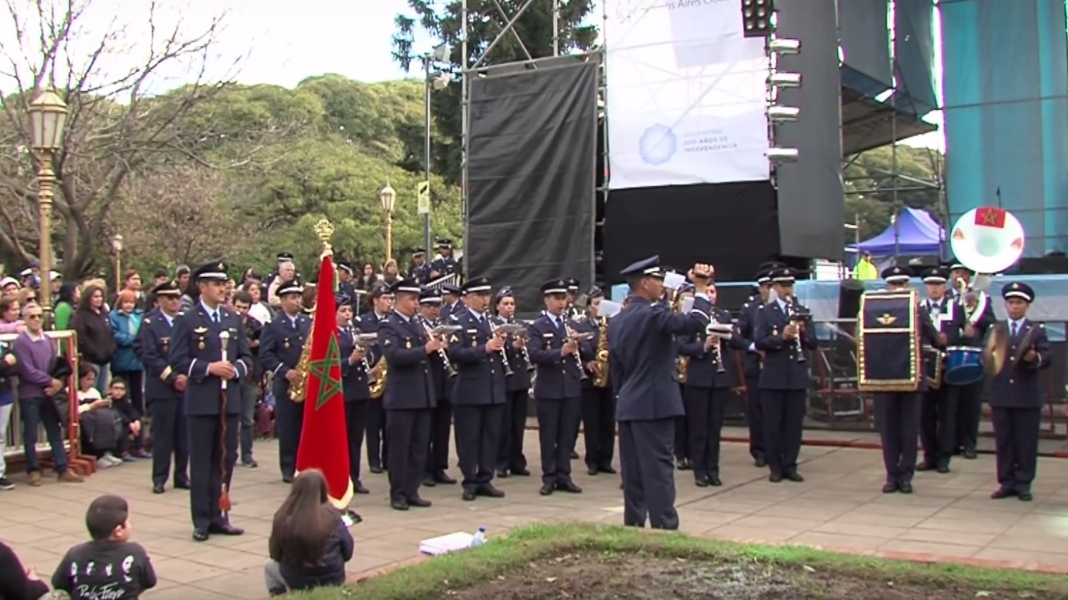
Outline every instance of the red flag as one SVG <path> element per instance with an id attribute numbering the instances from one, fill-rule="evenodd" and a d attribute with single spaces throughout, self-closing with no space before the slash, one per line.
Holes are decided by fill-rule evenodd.
<path id="1" fill-rule="evenodd" d="M 334 292 L 334 266 L 330 257 L 326 255 L 322 262 L 317 285 L 317 299 L 311 334 L 311 341 L 304 407 L 304 419 L 296 461 L 297 470 L 319 469 L 325 476 L 331 501 L 338 509 L 346 509 L 355 491 L 350 476 L 345 410 L 342 388 L 341 362 Z"/>
<path id="2" fill-rule="evenodd" d="M 1006 210 L 995 207 L 981 207 L 976 209 L 975 224 L 999 229 L 1004 229 L 1006 220 Z"/>

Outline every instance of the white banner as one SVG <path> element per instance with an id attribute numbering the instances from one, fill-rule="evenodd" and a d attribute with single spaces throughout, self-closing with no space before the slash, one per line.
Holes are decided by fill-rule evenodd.
<path id="1" fill-rule="evenodd" d="M 610 166 L 610 189 L 767 180 L 769 176 L 766 95 L 767 61 L 762 38 L 743 38 L 741 3 L 737 0 L 605 0 L 608 20 L 605 30 L 607 85 L 607 108 Z"/>

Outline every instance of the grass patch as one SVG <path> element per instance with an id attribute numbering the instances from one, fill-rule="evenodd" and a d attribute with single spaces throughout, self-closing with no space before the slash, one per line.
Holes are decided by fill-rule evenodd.
<path id="1" fill-rule="evenodd" d="M 1015 590 L 1068 597 L 1068 577 L 1009 569 L 985 568 L 944 563 L 929 564 L 829 552 L 800 546 L 774 546 L 734 543 L 676 533 L 648 534 L 631 528 L 574 523 L 532 525 L 515 529 L 505 536 L 493 538 L 483 548 L 434 558 L 419 565 L 399 569 L 357 585 L 340 588 L 325 588 L 293 595 L 310 600 L 429 600 L 443 597 L 447 590 L 463 590 L 519 570 L 533 562 L 565 554 L 625 555 L 632 554 L 710 562 L 764 565 L 768 567 L 830 569 L 860 578 L 920 585 L 928 582 L 942 586 L 951 583 L 983 589 Z"/>

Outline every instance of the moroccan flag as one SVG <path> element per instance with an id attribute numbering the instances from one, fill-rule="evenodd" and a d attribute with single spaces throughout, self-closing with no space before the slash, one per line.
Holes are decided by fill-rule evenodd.
<path id="1" fill-rule="evenodd" d="M 1002 229 L 1005 227 L 1006 217 L 1006 210 L 995 207 L 981 207 L 976 210 L 975 221 L 976 225 Z"/>
<path id="2" fill-rule="evenodd" d="M 345 410 L 342 388 L 341 364 L 334 292 L 334 266 L 330 257 L 326 255 L 322 261 L 317 287 L 317 299 L 313 321 L 304 406 L 304 419 L 296 461 L 297 471 L 319 469 L 325 476 L 331 501 L 338 509 L 345 510 L 353 497 L 354 486 L 350 476 Z"/>

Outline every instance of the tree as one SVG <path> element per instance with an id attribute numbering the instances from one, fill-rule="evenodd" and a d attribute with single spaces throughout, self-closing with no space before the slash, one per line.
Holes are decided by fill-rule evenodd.
<path id="1" fill-rule="evenodd" d="M 165 18 L 159 4 L 150 0 L 139 6 L 144 12 L 134 17 L 143 29 L 138 32 L 108 16 L 106 4 L 97 9 L 91 0 L 7 0 L 7 12 L 17 31 L 16 39 L 0 42 L 0 58 L 16 89 L 7 91 L 0 119 L 0 147 L 4 153 L 0 168 L 0 191 L 6 200 L 0 203 L 0 251 L 25 265 L 36 254 L 39 231 L 34 174 L 41 159 L 27 151 L 30 145 L 25 112 L 38 90 L 51 86 L 70 107 L 64 146 L 51 159 L 58 178 L 55 201 L 55 246 L 67 278 L 75 278 L 92 271 L 94 258 L 105 246 L 114 208 L 122 197 L 128 178 L 146 164 L 162 161 L 162 156 L 177 154 L 203 161 L 180 124 L 197 106 L 225 88 L 226 81 L 208 83 L 205 72 L 221 21 L 217 16 L 197 30 Z M 192 82 L 165 96 L 152 98 L 151 89 L 181 69 Z M 124 5 L 124 13 L 138 10 Z"/>
<path id="2" fill-rule="evenodd" d="M 896 154 L 896 165 L 891 146 L 874 149 L 848 159 L 844 170 L 845 188 L 845 213 L 847 221 L 859 220 L 859 236 L 861 240 L 867 239 L 883 231 L 890 225 L 893 215 L 905 206 L 925 210 L 945 226 L 946 213 L 941 190 L 943 156 L 935 150 L 907 146 L 898 144 Z M 854 233 L 849 230 L 846 234 L 846 243 L 854 243 Z M 895 187 L 897 188 L 895 205 Z"/>
<path id="3" fill-rule="evenodd" d="M 511 33 L 503 33 L 506 25 L 527 2 L 523 0 L 468 0 L 467 56 L 463 57 L 461 39 L 463 1 L 409 0 L 410 14 L 396 15 L 393 58 L 407 72 L 420 58 L 414 43 L 420 33 L 427 34 L 438 45 L 445 45 L 447 61 L 453 71 L 458 72 L 485 56 L 480 65 L 492 65 L 553 56 L 554 51 L 553 28 L 553 0 L 531 0 L 529 6 L 515 22 Z M 450 182 L 457 183 L 461 178 L 462 93 L 460 83 L 455 81 L 432 97 L 432 112 L 446 144 L 434 144 L 438 150 L 432 158 L 432 170 L 445 176 Z M 598 31 L 596 27 L 584 23 L 593 10 L 593 0 L 559 0 L 558 43 L 561 53 L 590 51 L 595 45 Z M 499 35 L 499 40 L 487 54 L 489 47 Z"/>

